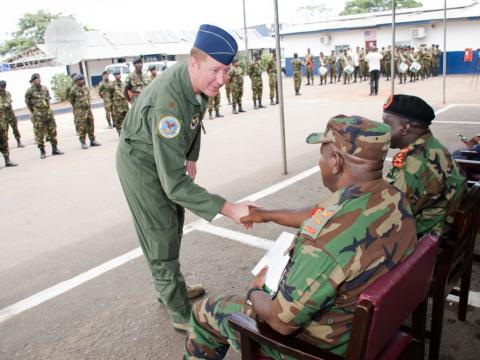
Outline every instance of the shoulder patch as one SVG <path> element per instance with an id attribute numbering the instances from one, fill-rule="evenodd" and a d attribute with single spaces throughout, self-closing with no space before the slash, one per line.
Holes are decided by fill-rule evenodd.
<path id="1" fill-rule="evenodd" d="M 158 124 L 157 131 L 158 134 L 165 138 L 170 139 L 175 138 L 180 132 L 181 126 L 180 121 L 176 118 L 172 116 L 165 116 L 160 119 L 160 120 Z"/>
<path id="2" fill-rule="evenodd" d="M 312 211 L 312 217 L 306 220 L 303 224 L 300 230 L 300 233 L 305 236 L 312 239 L 316 239 L 319 235 L 326 223 L 337 213 L 343 208 L 341 205 L 333 205 L 324 209 L 320 208 L 317 208 Z"/>

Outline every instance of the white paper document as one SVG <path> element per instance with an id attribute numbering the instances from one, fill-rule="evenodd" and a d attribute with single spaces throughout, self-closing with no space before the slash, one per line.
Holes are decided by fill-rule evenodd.
<path id="1" fill-rule="evenodd" d="M 278 238 L 273 245 L 255 267 L 251 272 L 256 275 L 266 266 L 268 266 L 268 270 L 265 279 L 265 286 L 267 291 L 271 292 L 276 292 L 283 272 L 289 260 L 289 256 L 287 252 L 288 248 L 290 247 L 295 236 L 292 234 L 284 231 Z"/>

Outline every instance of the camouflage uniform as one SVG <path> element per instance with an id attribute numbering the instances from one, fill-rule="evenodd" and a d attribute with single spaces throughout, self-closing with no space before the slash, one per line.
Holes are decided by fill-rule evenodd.
<path id="1" fill-rule="evenodd" d="M 6 122 L 6 128 L 8 133 L 8 126 L 11 127 L 15 138 L 20 145 L 20 134 L 18 128 L 18 122 L 12 107 L 12 102 L 11 95 L 9 91 L 5 90 L 6 91 L 0 91 L 0 121 Z"/>
<path id="2" fill-rule="evenodd" d="M 211 116 L 213 109 L 217 114 L 219 111 L 220 103 L 221 99 L 220 97 L 220 93 L 219 93 L 215 96 L 210 96 L 208 99 L 208 111 Z"/>
<path id="3" fill-rule="evenodd" d="M 366 61 L 366 54 L 365 50 L 361 50 L 359 54 L 360 71 L 360 75 L 361 81 L 365 80 L 366 81 L 369 75 L 369 71 L 368 64 Z"/>
<path id="4" fill-rule="evenodd" d="M 388 81 L 391 75 L 391 50 L 389 49 L 387 49 L 384 54 L 383 56 L 385 72 L 385 75 Z"/>
<path id="5" fill-rule="evenodd" d="M 98 92 L 101 98 L 103 99 L 106 118 L 108 125 L 111 126 L 112 122 L 112 104 L 110 88 L 113 85 L 112 82 L 107 79 L 101 82 L 98 89 Z"/>
<path id="6" fill-rule="evenodd" d="M 123 94 L 122 80 L 114 80 L 112 84 L 109 89 L 112 102 L 112 117 L 113 123 L 118 133 L 120 134 L 124 119 L 129 109 L 128 102 L 125 98 Z"/>
<path id="7" fill-rule="evenodd" d="M 412 253 L 416 245 L 415 225 L 407 199 L 400 191 L 381 178 L 350 185 L 335 192 L 313 209 L 311 217 L 304 221 L 294 239 L 289 253 L 290 259 L 283 273 L 278 290 L 272 297 L 272 306 L 281 322 L 293 329 L 298 329 L 295 336 L 314 345 L 340 355 L 345 354 L 359 294 L 374 281 L 389 271 Z M 223 359 L 230 345 L 237 349 L 240 347 L 238 334 L 231 329 L 227 321 L 228 314 L 240 312 L 256 319 L 253 308 L 245 304 L 245 298 L 240 296 L 209 297 L 195 305 L 191 321 L 192 330 L 185 344 L 185 359 Z M 354 143 L 343 150 L 353 156 L 363 153 L 378 154 L 373 156 L 384 159 L 389 147 L 390 128 L 379 123 L 370 122 L 369 126 L 351 126 L 342 119 L 333 119 L 344 136 Z M 262 345 L 260 349 L 263 356 L 275 359 L 286 359 L 276 351 Z M 358 117 L 349 120 L 357 121 Z"/>
<path id="8" fill-rule="evenodd" d="M 313 85 L 314 77 L 313 75 L 314 59 L 312 55 L 313 54 L 307 53 L 304 58 L 304 62 L 306 70 L 307 84 L 305 85 L 310 85 L 310 80 L 312 85 Z"/>
<path id="9" fill-rule="evenodd" d="M 294 77 L 294 87 L 296 95 L 298 96 L 302 81 L 302 77 L 301 68 L 302 64 L 300 60 L 298 58 L 292 60 L 292 65 Z"/>
<path id="10" fill-rule="evenodd" d="M 465 190 L 465 177 L 461 175 L 456 165 L 446 148 L 429 131 L 414 142 L 401 151 L 405 155 L 403 165 L 394 166 L 387 174 L 387 179 L 396 187 L 405 193 L 410 204 L 415 218 L 416 229 L 418 236 L 435 231 L 441 234 L 447 231 L 453 220 L 453 214 Z"/>
<path id="11" fill-rule="evenodd" d="M 94 120 L 93 115 L 91 110 L 90 97 L 90 91 L 88 86 L 84 85 L 80 87 L 76 85 L 70 90 L 70 102 L 72 103 L 75 122 L 77 123 L 79 132 L 79 141 L 84 144 L 87 134 L 91 142 L 95 141 L 94 128 Z"/>
<path id="12" fill-rule="evenodd" d="M 230 105 L 232 104 L 231 97 L 232 92 L 231 85 L 229 80 L 228 79 L 225 83 L 225 90 L 228 103 L 228 105 Z"/>
<path id="13" fill-rule="evenodd" d="M 332 53 L 329 57 L 329 62 L 328 62 L 330 66 L 329 72 L 330 78 L 330 83 L 334 82 L 331 80 L 335 80 L 336 83 L 336 56 L 332 51 Z"/>
<path id="14" fill-rule="evenodd" d="M 135 100 L 138 96 L 148 84 L 149 80 L 147 76 L 141 72 L 135 71 L 128 76 L 125 81 L 125 89 L 131 92 L 131 103 L 133 104 Z"/>
<path id="15" fill-rule="evenodd" d="M 243 69 L 239 66 L 236 67 L 232 66 L 229 71 L 228 75 L 230 84 L 232 91 L 232 100 L 233 112 L 236 113 L 236 107 L 242 108 L 243 86 Z"/>
<path id="16" fill-rule="evenodd" d="M 432 50 L 432 76 L 438 76 L 439 72 L 440 59 L 441 51 L 437 48 L 436 48 Z"/>
<path id="17" fill-rule="evenodd" d="M 257 100 L 261 106 L 262 96 L 263 87 L 262 74 L 262 69 L 260 64 L 257 60 L 249 65 L 248 74 L 251 80 L 252 92 L 254 107 L 257 107 Z"/>
<path id="18" fill-rule="evenodd" d="M 327 56 L 322 56 L 324 57 L 319 56 L 319 61 L 318 59 L 319 65 L 319 75 L 320 85 L 325 84 L 326 86 L 327 82 L 327 77 L 329 65 L 329 57 Z M 326 68 L 327 68 L 327 73 L 324 73 L 326 74 L 322 76 L 320 73 L 320 69 L 322 66 Z"/>
<path id="19" fill-rule="evenodd" d="M 269 77 L 270 99 L 272 105 L 274 102 L 274 96 L 276 100 L 277 105 L 278 103 L 278 94 L 277 73 L 277 64 L 273 57 L 267 62 L 267 66 L 266 70 Z"/>
<path id="20" fill-rule="evenodd" d="M 37 86 L 33 85 L 26 91 L 25 98 L 25 102 L 32 114 L 31 120 L 32 120 L 34 130 L 35 140 L 39 149 L 44 150 L 44 143 L 45 139 L 50 142 L 52 146 L 57 147 L 57 136 L 56 123 L 50 105 L 50 97 L 48 89 L 42 85 Z"/>

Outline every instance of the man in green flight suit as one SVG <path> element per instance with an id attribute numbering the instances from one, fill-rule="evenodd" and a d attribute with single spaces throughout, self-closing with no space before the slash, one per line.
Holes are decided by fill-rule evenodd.
<path id="1" fill-rule="evenodd" d="M 266 210 L 252 207 L 249 216 L 241 219 L 246 224 L 270 222 L 298 229 L 289 251 L 289 261 L 284 270 L 277 291 L 270 295 L 264 287 L 266 267 L 251 281 L 246 296 L 224 296 L 210 297 L 195 305 L 192 320 L 192 330 L 185 344 L 185 359 L 223 359 L 230 345 L 238 350 L 240 340 L 228 323 L 228 315 L 234 312 L 240 312 L 264 322 L 281 334 L 295 336 L 313 345 L 343 356 L 347 349 L 353 317 L 359 294 L 376 279 L 389 271 L 412 253 L 416 245 L 416 237 L 414 221 L 405 195 L 382 178 L 382 166 L 390 144 L 390 128 L 384 124 L 356 116 L 347 117 L 340 115 L 328 121 L 325 133 L 314 133 L 307 137 L 307 144 L 321 144 L 319 163 L 323 184 L 333 193 L 317 205 L 298 210 Z M 278 352 L 265 346 L 260 346 L 261 358 L 284 359 Z"/>
<path id="2" fill-rule="evenodd" d="M 175 329 L 188 332 L 191 309 L 190 299 L 204 294 L 203 286 L 187 287 L 180 269 L 179 253 L 184 221 L 184 207 L 210 222 L 219 212 L 240 224 L 240 218 L 248 214 L 248 204 L 234 204 L 217 195 L 210 193 L 195 183 L 196 165 L 199 155 L 202 120 L 207 108 L 208 96 L 215 96 L 225 83 L 229 68 L 238 48 L 236 41 L 229 33 L 213 25 L 201 25 L 187 62 L 180 62 L 170 67 L 139 96 L 125 118 L 117 152 L 117 171 L 133 217 L 138 238 L 151 272 L 159 301 L 164 304 Z"/>
<path id="3" fill-rule="evenodd" d="M 391 147 L 401 149 L 393 158 L 393 166 L 387 175 L 387 179 L 396 187 L 406 194 L 415 218 L 416 230 L 419 237 L 427 233 L 435 232 L 439 235 L 445 233 L 453 222 L 453 215 L 466 189 L 465 177 L 460 172 L 447 149 L 434 137 L 429 127 L 435 116 L 434 110 L 422 99 L 415 96 L 405 95 L 393 95 L 387 99 L 384 105 L 383 121 L 392 128 L 392 136 Z"/>

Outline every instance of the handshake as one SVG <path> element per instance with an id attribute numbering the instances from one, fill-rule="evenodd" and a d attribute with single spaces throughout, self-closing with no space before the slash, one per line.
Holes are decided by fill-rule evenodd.
<path id="1" fill-rule="evenodd" d="M 220 213 L 232 219 L 235 223 L 244 225 L 244 227 L 248 229 L 252 228 L 253 223 L 262 223 L 267 221 L 265 218 L 265 211 L 262 210 L 260 206 L 259 206 L 253 202 L 246 202 L 235 204 L 227 201 L 221 209 Z"/>

